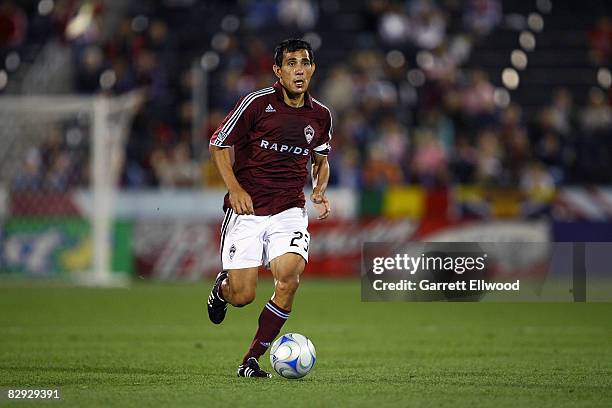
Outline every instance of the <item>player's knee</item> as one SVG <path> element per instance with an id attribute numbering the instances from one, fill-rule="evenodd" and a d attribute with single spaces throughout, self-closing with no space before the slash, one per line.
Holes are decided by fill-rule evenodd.
<path id="1" fill-rule="evenodd" d="M 275 289 L 277 292 L 290 293 L 295 293 L 299 286 L 299 279 L 298 275 L 293 277 L 277 280 L 275 285 Z"/>
<path id="2" fill-rule="evenodd" d="M 232 297 L 232 305 L 236 307 L 243 307 L 251 303 L 255 300 L 255 292 L 253 291 L 241 291 L 243 292 L 235 293 Z"/>

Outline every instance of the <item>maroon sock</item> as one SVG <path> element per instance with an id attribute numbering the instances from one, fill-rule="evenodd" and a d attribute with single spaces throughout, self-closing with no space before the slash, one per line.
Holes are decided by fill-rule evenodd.
<path id="1" fill-rule="evenodd" d="M 244 357 L 243 364 L 251 357 L 255 357 L 257 359 L 264 354 L 278 334 L 283 325 L 289 316 L 290 312 L 278 307 L 271 299 L 263 309 L 259 317 L 259 326 L 251 345 Z"/>

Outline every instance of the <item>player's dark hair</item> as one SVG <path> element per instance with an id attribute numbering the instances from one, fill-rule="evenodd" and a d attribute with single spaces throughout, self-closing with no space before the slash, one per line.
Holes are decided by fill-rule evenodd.
<path id="1" fill-rule="evenodd" d="M 313 51 L 311 45 L 307 41 L 300 39 L 286 39 L 279 43 L 276 47 L 274 53 L 274 61 L 277 66 L 281 67 L 282 65 L 283 56 L 285 52 L 292 52 L 304 49 L 307 50 L 311 63 L 314 63 L 314 56 Z"/>

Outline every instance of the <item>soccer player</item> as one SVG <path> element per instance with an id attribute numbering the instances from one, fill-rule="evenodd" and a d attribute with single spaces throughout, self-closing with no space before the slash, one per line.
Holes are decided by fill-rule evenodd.
<path id="1" fill-rule="evenodd" d="M 258 360 L 266 351 L 291 313 L 294 297 L 299 285 L 299 279 L 307 261 L 310 236 L 307 230 L 308 221 L 303 190 L 307 177 L 307 165 L 310 158 L 312 165 L 313 191 L 310 198 L 319 213 L 318 219 L 327 218 L 330 213 L 330 205 L 325 193 L 329 177 L 329 165 L 327 160 L 332 132 L 332 120 L 330 110 L 307 92 L 315 68 L 314 57 L 310 44 L 302 40 L 290 39 L 281 42 L 275 49 L 273 70 L 278 80 L 273 86 L 248 94 L 239 101 L 212 136 L 209 148 L 211 156 L 219 171 L 228 191 L 224 200 L 225 215 L 221 230 L 221 254 L 223 269 L 218 275 L 208 299 L 209 319 L 217 325 L 224 320 L 228 304 L 241 308 L 255 300 L 259 266 L 264 265 L 270 269 L 274 279 L 274 294 L 260 314 L 256 334 L 237 371 L 238 377 L 272 377 L 259 367 Z M 234 165 L 231 161 L 229 146 L 234 146 Z"/>

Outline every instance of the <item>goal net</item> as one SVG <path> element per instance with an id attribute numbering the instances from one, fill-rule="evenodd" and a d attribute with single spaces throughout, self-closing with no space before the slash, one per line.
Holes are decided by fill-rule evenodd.
<path id="1" fill-rule="evenodd" d="M 124 158 L 124 148 L 133 117 L 142 99 L 141 93 L 135 92 L 117 97 L 95 96 L 0 96 L 0 277 L 55 278 L 81 284 L 102 285 L 125 285 L 128 280 L 130 266 L 126 227 L 121 221 L 113 219 L 113 205 L 118 186 Z"/>

